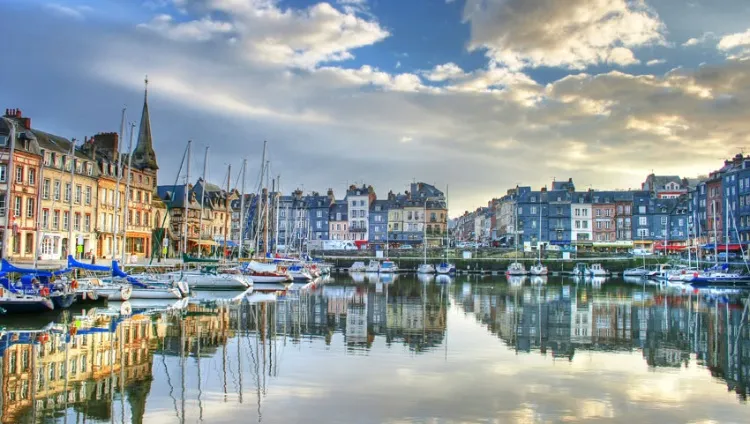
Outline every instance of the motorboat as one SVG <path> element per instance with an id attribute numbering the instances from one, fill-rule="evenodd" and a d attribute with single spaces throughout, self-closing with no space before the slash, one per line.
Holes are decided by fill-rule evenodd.
<path id="1" fill-rule="evenodd" d="M 545 266 L 540 262 L 531 267 L 529 271 L 531 275 L 541 276 L 546 275 L 548 274 L 548 270 L 546 266 Z"/>
<path id="2" fill-rule="evenodd" d="M 286 272 L 280 270 L 276 264 L 269 264 L 252 261 L 244 265 L 243 274 L 248 275 L 254 283 L 284 283 L 282 282 L 292 281 L 292 277 Z"/>
<path id="3" fill-rule="evenodd" d="M 425 264 L 420 264 L 417 271 L 418 274 L 434 274 L 436 271 L 435 266 L 431 264 L 423 263 Z"/>
<path id="4" fill-rule="evenodd" d="M 376 273 L 380 272 L 381 265 L 379 261 L 372 260 L 370 261 L 369 261 L 366 268 L 366 272 L 371 273 Z"/>
<path id="5" fill-rule="evenodd" d="M 65 278 L 59 278 L 70 272 L 70 269 L 49 270 L 30 268 L 22 268 L 11 264 L 3 258 L 0 262 L 0 271 L 4 277 L 9 273 L 19 274 L 20 277 L 14 286 L 27 295 L 35 294 L 49 299 L 52 303 L 55 309 L 67 309 L 76 301 L 76 286 L 69 283 Z M 10 291 L 11 286 L 9 282 L 7 287 Z"/>
<path id="6" fill-rule="evenodd" d="M 382 262 L 380 266 L 380 273 L 397 273 L 399 270 L 398 266 L 395 262 L 388 260 Z"/>
<path id="7" fill-rule="evenodd" d="M 455 274 L 456 272 L 456 268 L 455 264 L 450 263 L 446 262 L 441 262 L 436 268 L 436 270 L 437 274 L 446 275 Z"/>
<path id="8" fill-rule="evenodd" d="M 588 276 L 590 275 L 588 266 L 584 263 L 577 263 L 572 271 L 572 275 L 578 277 L 583 277 Z"/>
<path id="9" fill-rule="evenodd" d="M 287 268 L 287 272 L 293 280 L 298 281 L 309 281 L 313 279 L 313 277 L 306 267 L 300 264 L 295 264 Z"/>
<path id="10" fill-rule="evenodd" d="M 626 269 L 623 273 L 623 277 L 630 277 L 645 278 L 649 272 L 648 268 L 641 266 L 643 267 L 632 268 Z"/>
<path id="11" fill-rule="evenodd" d="M 522 263 L 518 262 L 512 262 L 508 267 L 506 271 L 506 275 L 513 276 L 520 276 L 528 274 L 525 268 L 525 267 Z"/>
<path id="12" fill-rule="evenodd" d="M 225 290 L 245 290 L 253 286 L 253 281 L 248 277 L 239 273 L 220 272 L 212 267 L 207 267 L 197 271 L 176 271 L 164 274 L 162 275 L 170 281 L 175 282 L 180 282 L 184 281 L 190 289 Z M 147 275 L 132 275 L 137 278 L 142 277 L 150 281 L 152 277 Z M 155 275 L 152 278 L 157 281 L 159 276 Z"/>
<path id="13" fill-rule="evenodd" d="M 595 277 L 604 277 L 610 274 L 609 273 L 606 269 L 604 269 L 602 265 L 598 263 L 593 263 L 589 269 L 589 272 L 590 276 Z"/>
<path id="14" fill-rule="evenodd" d="M 81 263 L 76 260 L 72 256 L 68 256 L 68 268 L 84 270 L 92 273 L 97 272 L 110 274 L 106 277 L 98 278 L 99 282 L 103 287 L 97 289 L 109 294 L 109 300 L 127 300 L 121 296 L 127 295 L 127 290 L 123 290 L 122 286 L 131 286 L 129 299 L 181 299 L 187 296 L 189 289 L 186 283 L 181 281 L 165 281 L 155 278 L 152 280 L 135 278 L 122 270 L 117 261 L 112 261 L 111 266 L 98 265 Z M 84 278 L 79 284 L 88 283 L 92 283 Z"/>
<path id="15" fill-rule="evenodd" d="M 349 272 L 363 272 L 367 271 L 367 265 L 363 262 L 361 262 L 357 261 L 359 262 L 354 262 L 349 268 Z"/>

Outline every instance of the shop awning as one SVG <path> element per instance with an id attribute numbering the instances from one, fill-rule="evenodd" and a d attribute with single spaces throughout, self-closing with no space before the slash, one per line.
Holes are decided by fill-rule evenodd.
<path id="1" fill-rule="evenodd" d="M 723 244 L 719 244 L 716 246 L 713 244 L 707 244 L 701 246 L 702 249 L 709 250 L 716 250 L 720 252 L 729 251 L 742 251 L 742 244 L 728 244 L 730 245 Z"/>
<path id="2" fill-rule="evenodd" d="M 681 251 L 686 249 L 686 246 L 680 244 L 674 243 L 667 243 L 665 248 L 665 246 L 663 242 L 656 242 L 653 247 L 654 252 L 667 250 L 668 251 Z"/>
<path id="3" fill-rule="evenodd" d="M 212 240 L 188 239 L 189 242 L 195 244 L 205 246 L 216 246 L 219 244 Z"/>
<path id="4" fill-rule="evenodd" d="M 232 241 L 233 240 L 226 240 L 226 243 L 225 242 L 224 240 L 217 240 L 216 243 L 216 245 L 224 245 L 226 244 L 226 247 L 233 248 L 238 247 L 238 245 L 237 243 Z"/>

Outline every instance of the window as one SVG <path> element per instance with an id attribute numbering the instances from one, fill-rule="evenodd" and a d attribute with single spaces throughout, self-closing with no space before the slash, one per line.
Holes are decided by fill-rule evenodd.
<path id="1" fill-rule="evenodd" d="M 75 213 L 74 216 L 74 220 L 73 227 L 74 231 L 80 231 L 81 220 L 81 216 L 80 213 Z"/>
<path id="2" fill-rule="evenodd" d="M 609 228 L 610 230 L 610 223 L 611 222 L 607 221 L 604 224 L 604 228 L 608 230 Z"/>
<path id="3" fill-rule="evenodd" d="M 588 229 L 588 221 L 583 221 L 582 224 L 583 229 Z"/>
<path id="4" fill-rule="evenodd" d="M 534 206 L 533 205 L 530 209 L 530 214 L 535 215 L 537 212 L 537 208 Z"/>
<path id="5" fill-rule="evenodd" d="M 626 204 L 624 209 L 625 211 L 624 213 L 627 215 L 631 214 L 631 206 L 627 205 Z"/>
<path id="6" fill-rule="evenodd" d="M 63 230 L 68 230 L 69 226 L 69 220 L 70 218 L 69 213 L 70 212 L 66 211 L 64 212 L 63 213 Z"/>
<path id="7" fill-rule="evenodd" d="M 61 183 L 59 180 L 55 180 L 54 183 L 54 187 L 53 192 L 54 200 L 58 201 L 60 200 L 61 192 Z"/>
<path id="8" fill-rule="evenodd" d="M 60 212 L 58 211 L 54 211 L 53 216 L 52 229 L 57 229 L 59 228 L 60 216 Z"/>
<path id="9" fill-rule="evenodd" d="M 82 186 L 80 185 L 76 185 L 75 196 L 75 203 L 77 204 L 81 204 L 82 196 Z"/>
<path id="10" fill-rule="evenodd" d="M 66 183 L 65 186 L 65 202 L 70 202 L 71 200 L 72 191 L 72 187 L 70 183 Z"/>
<path id="11" fill-rule="evenodd" d="M 36 170 L 34 169 L 29 169 L 28 176 L 28 184 L 31 185 L 35 185 L 36 174 Z"/>
<path id="12" fill-rule="evenodd" d="M 26 234 L 25 253 L 27 254 L 31 254 L 34 252 L 35 248 L 34 237 L 34 233 L 28 233 Z"/>
<path id="13" fill-rule="evenodd" d="M 638 211 L 639 209 L 639 214 L 645 214 L 646 212 L 646 206 L 639 206 Z"/>
<path id="14" fill-rule="evenodd" d="M 648 225 L 648 221 L 647 217 L 639 217 L 639 225 L 643 226 Z"/>
<path id="15" fill-rule="evenodd" d="M 129 211 L 127 223 L 128 225 L 132 225 L 133 223 L 133 210 Z"/>
<path id="16" fill-rule="evenodd" d="M 142 194 L 140 190 L 136 190 L 136 202 L 140 203 L 142 200 Z"/>
<path id="17" fill-rule="evenodd" d="M 8 136 L 0 136 L 0 146 L 7 146 L 8 142 Z"/>
<path id="18" fill-rule="evenodd" d="M 3 165 L 5 164 L 1 165 L 0 166 L 0 182 L 6 182 L 7 170 L 7 165 Z"/>
<path id="19" fill-rule="evenodd" d="M 667 223 L 667 218 L 668 217 L 664 216 L 662 217 L 661 218 L 661 225 L 666 225 Z"/>
<path id="20" fill-rule="evenodd" d="M 35 202 L 33 198 L 27 198 L 26 205 L 26 217 L 29 218 L 33 218 L 35 215 L 35 211 L 34 204 Z"/>
<path id="21" fill-rule="evenodd" d="M 602 222 L 596 222 L 596 227 L 599 231 L 602 227 Z"/>
<path id="22" fill-rule="evenodd" d="M 141 213 L 140 211 L 136 211 L 135 216 L 135 224 L 136 226 L 140 226 L 141 224 Z"/>
<path id="23" fill-rule="evenodd" d="M 92 176 L 93 174 L 93 167 L 90 163 L 86 163 L 86 172 L 88 176 Z"/>
<path id="24" fill-rule="evenodd" d="M 50 187 L 51 183 L 50 179 L 44 179 L 42 189 L 42 195 L 43 199 L 49 199 L 50 191 Z"/>
<path id="25" fill-rule="evenodd" d="M 640 237 L 647 237 L 649 234 L 649 230 L 647 229 L 638 229 L 637 232 L 637 236 Z"/>
<path id="26" fill-rule="evenodd" d="M 49 211 L 48 209 L 44 209 L 42 212 L 42 228 L 44 229 L 48 229 L 49 227 Z"/>
<path id="27" fill-rule="evenodd" d="M 318 218 L 322 218 L 322 211 L 318 210 L 316 214 L 317 219 Z"/>
<path id="28" fill-rule="evenodd" d="M 143 217 L 143 225 L 146 226 L 150 225 L 149 214 L 148 212 L 144 212 Z"/>
<path id="29" fill-rule="evenodd" d="M 23 167 L 21 166 L 17 166 L 16 169 L 16 183 L 20 183 L 19 184 L 23 182 Z"/>
<path id="30" fill-rule="evenodd" d="M 92 197 L 92 188 L 91 186 L 87 186 L 85 192 L 85 201 L 86 205 L 91 205 Z"/>
<path id="31" fill-rule="evenodd" d="M 581 227 L 581 221 L 577 220 L 576 219 L 575 224 L 576 229 L 580 229 Z"/>
<path id="32" fill-rule="evenodd" d="M 14 207 L 14 217 L 21 217 L 22 199 L 21 197 L 17 196 L 16 198 L 15 196 Z"/>
<path id="33" fill-rule="evenodd" d="M 596 211 L 596 217 L 601 217 L 601 209 L 597 208 Z"/>
<path id="34" fill-rule="evenodd" d="M 322 230 L 322 222 L 318 221 L 316 223 L 316 228 L 320 230 L 321 228 Z"/>

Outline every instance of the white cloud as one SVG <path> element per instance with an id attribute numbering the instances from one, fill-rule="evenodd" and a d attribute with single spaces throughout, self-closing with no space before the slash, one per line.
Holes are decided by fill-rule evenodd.
<path id="1" fill-rule="evenodd" d="M 401 62 L 399 61 L 397 61 L 395 67 L 397 69 L 399 69 L 401 66 Z"/>
<path id="2" fill-rule="evenodd" d="M 339 11 L 328 3 L 319 3 L 304 9 L 281 8 L 272 0 L 196 0 L 192 3 L 185 1 L 184 7 L 189 10 L 201 11 L 206 14 L 204 18 L 180 22 L 165 15 L 158 16 L 151 22 L 141 26 L 154 30 L 168 38 L 175 39 L 179 38 L 204 41 L 222 33 L 238 48 L 247 60 L 273 65 L 306 68 L 314 67 L 323 62 L 342 61 L 353 58 L 352 50 L 379 42 L 390 35 L 375 21 L 358 17 L 353 10 Z M 225 15 L 224 20 L 218 21 L 208 15 Z M 346 3 L 351 6 L 356 3 Z"/>
<path id="3" fill-rule="evenodd" d="M 697 38 L 691 38 L 682 44 L 683 47 L 690 47 L 699 45 L 715 39 L 716 35 L 712 32 L 705 32 L 701 37 Z"/>
<path id="4" fill-rule="evenodd" d="M 441 64 L 436 66 L 432 70 L 424 72 L 425 77 L 429 80 L 434 82 L 438 82 L 442 81 L 449 80 L 461 77 L 465 75 L 464 71 L 457 65 L 455 63 L 449 62 L 450 63 Z"/>
<path id="5" fill-rule="evenodd" d="M 736 33 L 723 36 L 720 40 L 717 47 L 721 50 L 726 51 L 732 50 L 738 48 L 746 48 L 750 47 L 750 28 L 746 31 L 741 33 Z"/>
<path id="6" fill-rule="evenodd" d="M 398 140 L 402 143 L 407 143 L 413 141 L 413 138 L 409 136 L 403 136 Z"/>
<path id="7" fill-rule="evenodd" d="M 177 41 L 207 41 L 219 35 L 229 34 L 233 32 L 234 28 L 232 24 L 228 22 L 215 21 L 210 18 L 206 17 L 199 20 L 194 20 L 183 22 L 176 22 L 170 15 L 162 14 L 153 18 L 149 23 L 137 25 L 140 28 L 150 30 L 158 33 L 167 38 Z"/>
<path id="8" fill-rule="evenodd" d="M 654 66 L 666 63 L 666 60 L 664 59 L 651 59 L 653 60 L 649 60 L 646 64 L 648 66 Z"/>
<path id="9" fill-rule="evenodd" d="M 49 3 L 45 4 L 45 8 L 57 14 L 65 17 L 72 18 L 78 20 L 85 20 L 85 13 L 91 12 L 93 8 L 86 6 L 67 6 L 55 3 Z"/>
<path id="10" fill-rule="evenodd" d="M 492 59 L 513 69 L 528 67 L 548 66 L 581 69 L 591 65 L 606 64 L 626 66 L 638 63 L 631 49 L 664 42 L 665 26 L 656 14 L 641 1 L 611 0 L 467 0 L 463 18 L 471 24 L 471 39 L 469 47 L 472 51 L 483 47 Z"/>

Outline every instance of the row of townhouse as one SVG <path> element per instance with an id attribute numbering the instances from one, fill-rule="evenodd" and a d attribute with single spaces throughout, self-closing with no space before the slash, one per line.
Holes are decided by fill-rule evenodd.
<path id="1" fill-rule="evenodd" d="M 359 247 L 368 246 L 383 246 L 387 243 L 406 244 L 422 244 L 426 235 L 430 244 L 437 244 L 446 235 L 448 214 L 444 193 L 432 185 L 424 183 L 413 183 L 407 192 L 398 194 L 391 192 L 383 199 L 378 199 L 373 187 L 366 185 L 348 187 L 344 199 L 336 199 L 332 188 L 325 195 L 315 192 L 306 195 L 299 189 L 287 195 L 276 192 L 261 196 L 247 195 L 244 203 L 245 211 L 241 213 L 242 202 L 235 199 L 232 203 L 232 240 L 239 241 L 241 232 L 244 241 L 253 240 L 268 227 L 269 231 L 268 242 L 270 251 L 283 250 L 287 247 L 296 248 L 311 240 L 351 241 Z M 268 218 L 264 213 L 267 208 L 269 212 Z"/>
<path id="2" fill-rule="evenodd" d="M 158 167 L 153 147 L 147 98 L 146 94 L 138 134 L 133 124 L 130 128 L 130 141 L 137 135 L 137 143 L 132 152 L 122 154 L 120 135 L 113 133 L 101 133 L 84 139 L 82 143 L 33 128 L 31 120 L 18 109 L 7 109 L 0 121 L 0 228 L 2 244 L 0 255 L 4 258 L 19 260 L 60 260 L 72 253 L 79 257 L 120 258 L 124 246 L 126 258 L 148 256 L 152 251 L 152 235 L 160 210 L 163 215 L 163 205 L 155 197 Z"/>
<path id="3" fill-rule="evenodd" d="M 689 183 L 677 177 L 659 177 L 650 175 L 639 190 L 617 191 L 577 190 L 571 178 L 566 181 L 553 181 L 551 186 L 535 190 L 527 186 L 521 186 L 508 190 L 505 195 L 471 213 L 467 212 L 456 220 L 456 235 L 459 240 L 488 242 L 492 241 L 509 245 L 534 246 L 540 243 L 546 245 L 612 248 L 632 248 L 640 245 L 649 246 L 679 243 L 685 244 L 689 230 Z"/>

